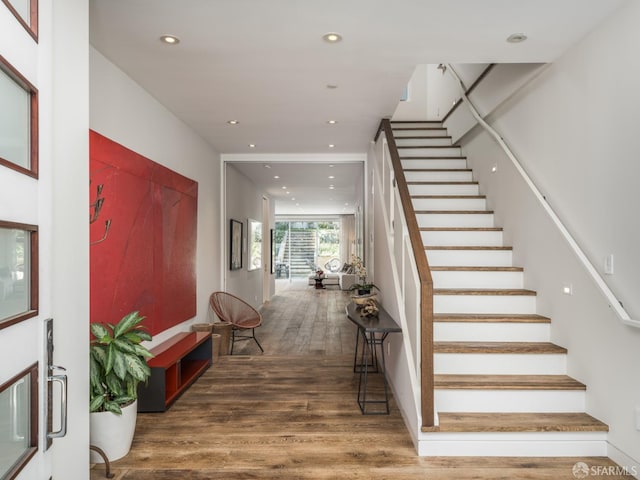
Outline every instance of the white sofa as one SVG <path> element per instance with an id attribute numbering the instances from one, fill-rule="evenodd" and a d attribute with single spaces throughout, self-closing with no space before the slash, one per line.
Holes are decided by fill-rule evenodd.
<path id="1" fill-rule="evenodd" d="M 355 274 L 339 272 L 331 273 L 333 272 L 325 272 L 324 274 L 323 285 L 328 286 L 334 285 L 338 285 L 341 290 L 349 290 L 351 286 L 357 282 L 357 278 Z M 317 275 L 314 273 L 309 276 L 308 281 L 308 285 L 315 285 L 314 277 Z"/>

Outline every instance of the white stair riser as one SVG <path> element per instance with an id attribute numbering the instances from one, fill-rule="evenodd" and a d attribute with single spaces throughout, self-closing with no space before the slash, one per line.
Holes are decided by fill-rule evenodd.
<path id="1" fill-rule="evenodd" d="M 502 375 L 561 375 L 566 374 L 566 355 L 560 354 L 436 354 L 434 356 L 434 373 L 439 374 L 469 374 Z"/>
<path id="2" fill-rule="evenodd" d="M 421 184 L 408 185 L 410 195 L 478 195 L 479 189 L 478 184 L 464 184 L 460 185 L 444 183 L 442 184 L 421 185 Z"/>
<path id="3" fill-rule="evenodd" d="M 421 235 L 424 245 L 439 246 L 503 246 L 503 231 L 466 231 L 444 230 L 442 231 L 421 231 Z"/>
<path id="4" fill-rule="evenodd" d="M 436 295 L 434 297 L 433 313 L 474 313 L 483 314 L 487 313 L 502 314 L 532 314 L 536 313 L 536 296 L 506 295 Z"/>
<path id="5" fill-rule="evenodd" d="M 433 138 L 429 139 L 417 138 L 397 138 L 395 139 L 397 147 L 416 146 L 432 147 L 433 146 L 451 146 L 452 142 L 450 137 L 446 138 Z"/>
<path id="6" fill-rule="evenodd" d="M 467 390 L 435 389 L 435 403 L 439 412 L 541 412 L 557 412 L 561 413 L 572 412 L 585 412 L 585 392 L 581 390 Z"/>
<path id="7" fill-rule="evenodd" d="M 507 289 L 518 289 L 523 287 L 523 272 L 497 271 L 498 272 L 486 271 L 433 271 L 432 276 L 434 288 L 456 288 Z"/>
<path id="8" fill-rule="evenodd" d="M 413 198 L 412 203 L 415 210 L 444 210 L 448 211 L 453 210 L 467 210 L 482 211 L 486 210 L 486 198 L 434 198 L 430 199 L 426 198 Z"/>
<path id="9" fill-rule="evenodd" d="M 404 169 L 464 169 L 468 168 L 466 159 L 401 159 L 401 164 Z"/>
<path id="10" fill-rule="evenodd" d="M 478 266 L 501 267 L 507 267 L 512 266 L 512 252 L 508 250 L 487 251 L 467 250 L 426 250 L 427 258 L 431 266 Z"/>
<path id="11" fill-rule="evenodd" d="M 440 432 L 423 433 L 423 437 L 419 440 L 418 451 L 419 455 L 428 457 L 453 456 L 501 457 L 601 457 L 607 456 L 607 432 L 521 432 L 454 433 Z M 568 478 L 573 478 L 570 474 Z"/>
<path id="12" fill-rule="evenodd" d="M 457 157 L 462 156 L 460 147 L 438 148 L 403 148 L 399 147 L 398 151 L 400 158 L 411 157 Z"/>
<path id="13" fill-rule="evenodd" d="M 404 174 L 407 182 L 469 182 L 473 181 L 473 177 L 472 172 L 468 171 L 409 171 L 405 170 Z"/>
<path id="14" fill-rule="evenodd" d="M 400 138 L 407 137 L 422 137 L 443 136 L 447 136 L 447 130 L 443 128 L 431 127 L 427 128 L 413 130 L 394 130 L 394 137 L 396 141 Z"/>
<path id="15" fill-rule="evenodd" d="M 435 341 L 466 341 L 489 342 L 548 342 L 550 339 L 550 324 L 546 323 L 488 323 L 480 322 L 476 323 L 462 322 L 434 322 L 434 337 Z"/>
<path id="16" fill-rule="evenodd" d="M 395 121 L 397 122 L 392 121 L 391 124 L 392 130 L 409 128 L 413 129 L 420 128 L 441 128 L 445 130 L 442 126 L 442 122 L 438 121 L 409 122 L 401 122 Z M 395 130 L 394 133 L 395 136 Z"/>
<path id="17" fill-rule="evenodd" d="M 456 228 L 487 227 L 494 227 L 494 215 L 491 213 L 448 213 L 444 214 L 438 213 L 417 213 L 416 216 L 419 227 L 452 227 Z"/>

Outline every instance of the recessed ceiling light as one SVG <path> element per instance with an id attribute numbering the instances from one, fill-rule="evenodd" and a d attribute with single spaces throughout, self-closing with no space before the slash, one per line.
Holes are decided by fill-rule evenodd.
<path id="1" fill-rule="evenodd" d="M 296 203 L 296 206 L 299 206 L 299 203 Z"/>
<path id="2" fill-rule="evenodd" d="M 341 41 L 342 40 L 342 36 L 338 33 L 334 32 L 330 32 L 323 35 L 323 40 L 329 43 L 336 43 Z"/>
<path id="3" fill-rule="evenodd" d="M 288 195 L 291 193 L 288 191 L 286 191 L 286 194 Z"/>
<path id="4" fill-rule="evenodd" d="M 254 144 L 248 144 L 248 147 L 250 148 L 254 148 L 257 146 Z M 270 166 L 266 166 L 265 164 L 265 168 L 271 168 Z"/>
<path id="5" fill-rule="evenodd" d="M 285 190 L 288 188 L 285 186 L 280 187 L 284 190 Z"/>
<path id="6" fill-rule="evenodd" d="M 513 33 L 507 38 L 507 42 L 512 43 L 520 43 L 525 41 L 528 37 L 523 33 Z"/>
<path id="7" fill-rule="evenodd" d="M 272 167 L 268 164 L 263 164 L 263 167 L 269 169 Z M 254 146 L 256 145 L 250 144 L 248 145 L 251 146 L 253 145 Z"/>
<path id="8" fill-rule="evenodd" d="M 328 120 L 327 123 L 332 125 L 337 123 L 337 121 L 335 120 Z"/>
<path id="9" fill-rule="evenodd" d="M 336 146 L 333 144 L 329 144 L 328 146 L 329 148 L 333 148 Z"/>
<path id="10" fill-rule="evenodd" d="M 226 122 L 231 125 L 236 125 L 240 123 L 239 121 L 235 120 L 230 120 Z"/>
<path id="11" fill-rule="evenodd" d="M 272 178 L 277 179 L 281 178 L 280 177 L 279 175 L 276 175 Z"/>
<path id="12" fill-rule="evenodd" d="M 332 190 L 336 188 L 335 187 L 334 185 L 330 185 L 329 188 L 330 189 Z"/>
<path id="13" fill-rule="evenodd" d="M 295 201 L 295 197 L 292 197 L 291 200 L 294 201 Z"/>
<path id="14" fill-rule="evenodd" d="M 343 205 L 347 206 L 350 204 L 347 202 Z"/>
<path id="15" fill-rule="evenodd" d="M 179 43 L 180 39 L 177 37 L 173 35 L 163 35 L 159 38 L 163 43 L 171 45 L 175 45 Z"/>
<path id="16" fill-rule="evenodd" d="M 333 175 L 328 176 L 329 179 L 333 179 L 336 177 Z"/>
<path id="17" fill-rule="evenodd" d="M 334 164 L 330 164 L 329 167 L 332 168 L 334 167 Z"/>

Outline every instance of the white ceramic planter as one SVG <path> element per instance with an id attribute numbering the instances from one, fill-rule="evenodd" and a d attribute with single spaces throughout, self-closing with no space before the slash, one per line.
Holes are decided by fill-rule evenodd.
<path id="1" fill-rule="evenodd" d="M 110 412 L 98 412 L 90 413 L 90 444 L 98 447 L 104 451 L 109 461 L 114 461 L 123 457 L 129 452 L 132 442 L 135 429 L 137 414 L 137 400 L 132 404 L 122 408 L 122 415 L 117 415 Z M 102 457 L 95 452 L 91 451 L 90 463 L 104 463 Z"/>

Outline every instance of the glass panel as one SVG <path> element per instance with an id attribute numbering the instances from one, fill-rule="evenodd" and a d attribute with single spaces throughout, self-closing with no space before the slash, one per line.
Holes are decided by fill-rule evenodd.
<path id="1" fill-rule="evenodd" d="M 31 405 L 29 373 L 0 392 L 0 478 L 3 478 L 31 447 L 31 428 L 30 422 L 31 414 L 30 409 Z"/>
<path id="2" fill-rule="evenodd" d="M 30 300 L 30 232 L 23 230 L 0 227 L 0 321 L 27 311 L 31 309 Z"/>
<path id="3" fill-rule="evenodd" d="M 248 254 L 249 252 L 248 270 L 253 270 L 260 269 L 262 262 L 261 258 L 262 250 L 262 226 L 261 222 L 249 219 L 249 235 L 248 237 L 249 241 Z"/>
<path id="4" fill-rule="evenodd" d="M 0 69 L 0 105 L 2 105 L 2 115 L 0 115 L 0 158 L 13 163 L 26 169 L 30 169 L 30 110 L 31 94 L 23 88 L 4 72 Z"/>
<path id="5" fill-rule="evenodd" d="M 30 6 L 31 0 L 7 0 L 28 26 L 30 23 Z"/>

